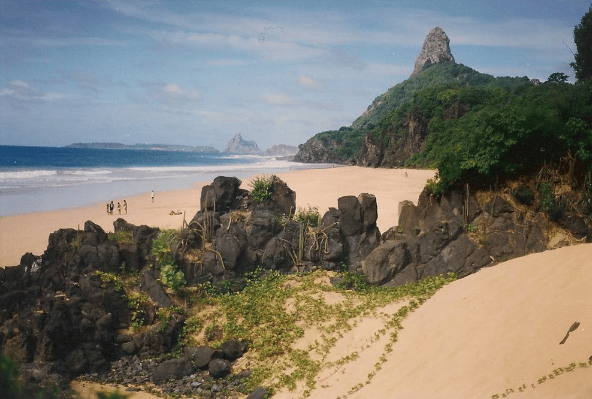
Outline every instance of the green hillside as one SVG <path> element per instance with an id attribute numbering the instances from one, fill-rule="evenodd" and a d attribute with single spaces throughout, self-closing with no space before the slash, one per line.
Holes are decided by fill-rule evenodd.
<path id="1" fill-rule="evenodd" d="M 364 114 L 355 120 L 351 126 L 317 134 L 300 148 L 303 153 L 311 142 L 322 143 L 325 151 L 334 153 L 345 163 L 365 165 L 363 146 L 372 146 L 378 160 L 372 166 L 396 166 L 437 168 L 439 172 L 439 180 L 435 189 L 445 189 L 468 179 L 487 185 L 491 179 L 516 176 L 520 172 L 540 168 L 543 164 L 557 162 L 566 155 L 574 158 L 578 173 L 588 172 L 592 158 L 592 85 L 590 80 L 568 85 L 560 79 L 543 83 L 532 82 L 526 77 L 495 77 L 481 73 L 461 64 L 435 64 L 413 77 L 392 87 L 385 93 L 377 97 Z M 410 126 L 422 125 L 426 127 L 419 146 L 411 155 L 408 150 L 403 156 L 399 150 L 411 140 Z M 460 114 L 451 117 L 451 109 L 462 109 Z"/>
<path id="2" fill-rule="evenodd" d="M 392 87 L 386 92 L 375 99 L 366 112 L 355 120 L 350 127 L 342 127 L 337 130 L 332 130 L 319 133 L 313 137 L 326 144 L 335 141 L 338 145 L 334 150 L 344 161 L 355 156 L 359 149 L 363 138 L 370 130 L 377 136 L 404 112 L 415 99 L 419 91 L 426 90 L 436 91 L 456 86 L 462 86 L 466 85 L 484 87 L 495 87 L 511 89 L 529 83 L 528 77 L 516 78 L 506 77 L 496 78 L 491 75 L 481 73 L 461 64 L 437 64 L 425 69 L 422 73 Z"/>

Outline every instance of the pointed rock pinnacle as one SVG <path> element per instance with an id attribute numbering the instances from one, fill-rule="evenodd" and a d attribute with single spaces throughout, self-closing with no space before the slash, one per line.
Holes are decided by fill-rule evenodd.
<path id="1" fill-rule="evenodd" d="M 429 32 L 424 41 L 422 49 L 415 61 L 414 69 L 410 77 L 415 76 L 423 70 L 426 64 L 433 64 L 447 62 L 455 62 L 454 58 L 450 50 L 449 43 L 449 39 L 443 29 L 436 27 Z"/>

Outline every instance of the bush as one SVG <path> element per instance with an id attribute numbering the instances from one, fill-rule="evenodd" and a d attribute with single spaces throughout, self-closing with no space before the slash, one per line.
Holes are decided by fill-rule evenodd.
<path id="1" fill-rule="evenodd" d="M 271 190 L 272 186 L 273 176 L 269 177 L 264 176 L 262 177 L 256 177 L 250 184 L 252 189 L 251 194 L 254 200 L 259 203 L 262 203 L 271 198 L 272 194 Z"/>
<path id="2" fill-rule="evenodd" d="M 306 209 L 300 208 L 295 216 L 294 215 L 294 220 L 301 224 L 305 227 L 317 227 L 321 225 L 321 217 L 317 207 L 309 207 Z"/>
<path id="3" fill-rule="evenodd" d="M 160 277 L 162 284 L 176 292 L 187 284 L 183 272 L 178 269 L 171 247 L 171 246 L 176 244 L 176 232 L 172 230 L 168 230 L 161 233 L 153 242 L 151 252 L 155 257 L 157 265 L 160 271 Z"/>

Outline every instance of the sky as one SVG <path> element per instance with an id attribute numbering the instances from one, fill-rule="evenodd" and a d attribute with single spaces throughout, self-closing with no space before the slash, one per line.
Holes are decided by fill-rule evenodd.
<path id="1" fill-rule="evenodd" d="M 361 115 L 376 97 L 409 77 L 428 31 L 440 26 L 450 38 L 450 47 L 456 62 L 495 76 L 526 76 L 544 81 L 554 72 L 564 72 L 573 83 L 573 29 L 592 5 L 589 0 L 486 1 L 478 0 L 335 0 L 185 0 L 104 0 L 56 1 L 0 0 L 0 145 L 61 146 L 76 142 L 158 143 L 216 147 L 222 151 L 236 133 L 265 149 L 277 144 L 300 145 L 319 132 L 348 126 Z"/>

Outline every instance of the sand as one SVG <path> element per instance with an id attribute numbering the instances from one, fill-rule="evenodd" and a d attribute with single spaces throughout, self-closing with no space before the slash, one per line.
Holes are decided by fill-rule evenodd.
<path id="1" fill-rule="evenodd" d="M 119 214 L 116 207 L 113 216 L 106 213 L 106 204 L 102 203 L 84 207 L 4 217 L 0 219 L 0 266 L 10 266 L 19 264 L 21 255 L 30 252 L 40 256 L 46 248 L 49 234 L 61 228 L 82 228 L 88 219 L 99 225 L 106 231 L 113 231 L 113 221 L 120 217 L 135 225 L 143 224 L 164 228 L 181 228 L 184 216 L 189 222 L 199 209 L 201 188 L 212 182 L 203 182 L 189 189 L 155 193 L 155 200 L 151 203 L 150 192 L 140 196 L 126 198 L 128 205 L 128 214 Z M 317 207 L 323 213 L 330 207 L 337 207 L 337 199 L 341 196 L 365 193 L 373 194 L 377 197 L 379 218 L 378 225 L 381 233 L 398 223 L 398 202 L 405 200 L 416 201 L 428 178 L 433 177 L 434 171 L 393 169 L 372 169 L 357 167 L 337 167 L 329 169 L 309 169 L 278 174 L 296 193 L 298 208 Z M 244 179 L 243 188 L 249 189 L 249 179 Z M 122 202 L 124 198 L 113 198 L 114 203 Z M 170 215 L 171 211 L 181 213 L 177 215 Z"/>
<path id="2" fill-rule="evenodd" d="M 382 326 L 381 320 L 369 320 L 343 336 L 329 356 L 338 359 L 360 346 L 364 353 L 356 360 L 328 373 L 321 373 L 316 388 L 310 392 L 310 398 L 436 399 L 493 398 L 509 397 L 542 399 L 561 398 L 592 398 L 592 366 L 587 365 L 592 352 L 592 244 L 582 244 L 515 259 L 481 271 L 446 286 L 404 320 L 391 353 L 384 353 L 384 342 L 378 341 L 367 347 L 369 340 L 365 339 Z M 382 170 L 343 167 L 333 169 L 297 171 L 280 175 L 297 194 L 297 206 L 317 206 L 322 211 L 337 204 L 337 197 L 367 192 L 377 195 L 380 231 L 396 224 L 398 202 L 407 199 L 415 202 L 426 181 L 434 172 L 407 170 L 408 178 L 403 170 Z M 115 217 L 106 215 L 103 204 L 86 208 L 11 217 L 0 220 L 3 263 L 18 263 L 18 256 L 27 251 L 42 254 L 49 233 L 60 227 L 75 227 L 90 218 L 110 231 Z M 185 211 L 189 220 L 198 209 L 201 186 L 188 190 L 158 194 L 153 205 L 148 195 L 128 199 L 131 212 L 125 217 L 129 222 L 169 227 L 181 226 L 183 215 L 169 216 L 171 210 Z M 382 353 L 387 360 L 368 385 L 364 383 Z M 278 392 L 275 398 L 300 398 L 304 392 Z M 575 321 L 581 323 L 564 344 L 559 344 Z M 361 382 L 363 387 L 352 393 L 349 389 Z M 153 398 L 145 393 L 132 398 Z M 85 398 L 95 397 L 87 389 Z"/>
<path id="3" fill-rule="evenodd" d="M 377 357 L 364 358 L 348 364 L 326 378 L 320 379 L 309 398 L 388 399 L 439 398 L 446 399 L 511 397 L 524 398 L 592 398 L 592 365 L 588 364 L 592 351 L 592 244 L 583 244 L 518 258 L 481 271 L 446 286 L 404 320 L 398 338 L 381 369 L 368 385 L 353 393 L 347 393 L 358 383 L 365 383 L 368 373 L 373 371 Z M 581 323 L 564 344 L 559 344 L 575 321 Z M 301 398 L 301 392 L 282 393 L 275 398 Z M 378 349 L 383 351 L 384 344 L 377 343 Z M 374 346 L 360 351 L 377 350 Z M 573 362 L 576 366 L 569 372 L 569 367 Z M 352 339 L 346 335 L 343 340 Z"/>

